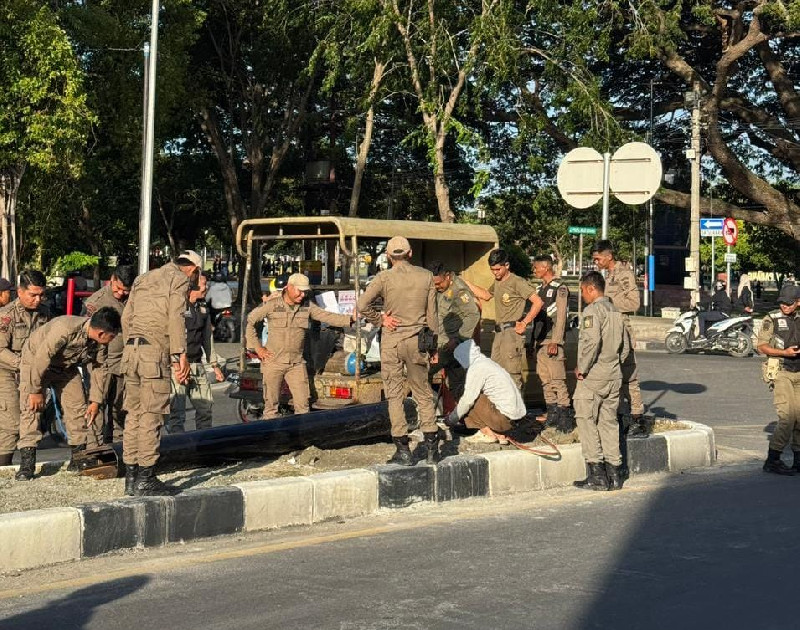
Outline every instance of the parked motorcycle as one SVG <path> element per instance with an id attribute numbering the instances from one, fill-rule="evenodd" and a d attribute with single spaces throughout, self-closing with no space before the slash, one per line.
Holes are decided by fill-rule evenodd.
<path id="1" fill-rule="evenodd" d="M 703 336 L 698 336 L 699 326 L 698 320 L 700 311 L 696 308 L 682 313 L 676 320 L 667 333 L 665 340 L 665 345 L 668 352 L 677 354 L 689 351 L 724 351 L 737 358 L 749 356 L 753 351 L 752 335 L 753 331 L 752 316 L 740 316 L 728 317 L 709 325 Z"/>
<path id="2" fill-rule="evenodd" d="M 213 325 L 214 329 L 213 336 L 215 341 L 221 343 L 236 343 L 238 340 L 237 328 L 237 323 L 234 316 L 232 308 L 228 307 L 215 312 Z"/>

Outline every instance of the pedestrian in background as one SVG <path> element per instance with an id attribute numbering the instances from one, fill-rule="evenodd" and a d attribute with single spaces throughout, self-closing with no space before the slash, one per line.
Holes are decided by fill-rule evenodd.
<path id="1" fill-rule="evenodd" d="M 53 388 L 62 410 L 72 457 L 67 470 L 77 471 L 76 455 L 101 443 L 102 427 L 95 423 L 104 399 L 106 347 L 120 332 L 120 315 L 113 307 L 103 307 L 89 318 L 81 316 L 60 316 L 39 327 L 30 335 L 23 349 L 20 361 L 19 402 L 21 410 L 19 430 L 19 446 L 21 461 L 16 480 L 27 481 L 34 478 L 37 446 L 42 437 L 40 430 L 40 416 L 45 404 L 45 390 Z M 83 379 L 79 367 L 92 366 L 88 400 L 84 388 Z"/>
<path id="2" fill-rule="evenodd" d="M 181 253 L 175 261 L 141 275 L 135 280 L 122 319 L 125 343 L 122 365 L 125 381 L 124 407 L 127 413 L 123 437 L 123 461 L 125 465 L 125 494 L 139 496 L 172 495 L 175 491 L 155 476 L 155 467 L 159 458 L 161 432 L 165 415 L 169 412 L 171 385 L 170 369 L 179 383 L 187 383 L 191 371 L 186 351 L 186 330 L 184 318 L 189 288 L 196 285 L 202 260 L 196 252 L 188 250 Z"/>
<path id="3" fill-rule="evenodd" d="M 19 367 L 21 352 L 31 333 L 48 321 L 51 316 L 49 309 L 44 305 L 46 281 L 44 274 L 37 270 L 24 270 L 19 274 L 18 297 L 0 311 L 0 465 L 10 465 L 19 439 L 20 414 L 19 397 Z"/>
<path id="4" fill-rule="evenodd" d="M 379 272 L 358 299 L 356 310 L 375 326 L 383 326 L 381 341 L 381 374 L 388 403 L 392 438 L 397 451 L 388 462 L 408 466 L 415 465 L 409 445 L 408 429 L 403 404 L 409 386 L 418 407 L 418 414 L 426 445 L 428 463 L 435 463 L 438 458 L 439 428 L 435 421 L 435 408 L 434 395 L 428 380 L 430 361 L 429 353 L 435 353 L 436 347 L 421 347 L 420 336 L 427 329 L 434 335 L 439 335 L 439 320 L 436 308 L 436 290 L 431 272 L 411 263 L 413 253 L 409 242 L 404 236 L 394 236 L 387 242 L 386 253 L 391 265 L 389 269 Z M 383 313 L 374 305 L 381 297 Z"/>
<path id="5" fill-rule="evenodd" d="M 621 489 L 624 479 L 621 470 L 622 462 L 617 414 L 622 383 L 622 365 L 629 351 L 628 338 L 625 334 L 623 317 L 604 293 L 606 282 L 599 272 L 589 272 L 581 278 L 580 287 L 582 297 L 587 306 L 583 311 L 580 327 L 576 373 L 577 382 L 573 400 L 583 457 L 587 464 L 588 474 L 585 480 L 575 482 L 574 486 L 594 490 Z"/>
<path id="6" fill-rule="evenodd" d="M 752 314 L 754 305 L 753 294 L 748 273 L 742 273 L 740 277 L 737 292 L 737 301 L 743 312 L 747 314 Z"/>
<path id="7" fill-rule="evenodd" d="M 124 376 L 121 369 L 121 363 L 124 346 L 122 335 L 117 335 L 110 343 L 107 349 L 106 370 L 106 382 L 103 389 L 105 393 L 105 419 L 103 427 L 103 443 L 110 443 L 121 440 L 125 421 L 125 411 L 123 407 L 124 393 Z M 113 308 L 121 317 L 137 273 L 133 266 L 121 265 L 116 267 L 108 284 L 94 293 L 85 300 L 83 314 L 90 316 L 103 307 Z"/>
<path id="8" fill-rule="evenodd" d="M 172 374 L 172 396 L 170 406 L 170 415 L 165 427 L 168 433 L 185 433 L 186 403 L 188 398 L 195 411 L 195 428 L 199 430 L 212 428 L 213 397 L 207 375 L 206 365 L 212 367 L 217 383 L 225 380 L 213 344 L 213 330 L 210 310 L 204 300 L 208 287 L 208 276 L 204 273 L 199 276 L 197 289 L 190 289 L 187 308 L 184 314 L 187 341 L 186 346 L 187 358 L 190 365 L 189 381 L 182 383 Z"/>
<path id="9" fill-rule="evenodd" d="M 776 427 L 770 439 L 767 458 L 763 465 L 763 471 L 783 475 L 793 475 L 800 471 L 800 318 L 798 318 L 798 302 L 800 291 L 795 285 L 783 285 L 777 301 L 780 308 L 769 313 L 763 320 L 757 339 L 756 345 L 758 352 L 768 357 L 780 359 L 779 371 L 774 376 L 773 399 L 778 418 Z M 793 451 L 793 464 L 790 468 L 781 461 L 782 451 L 790 444 Z"/>
<path id="10" fill-rule="evenodd" d="M 489 254 L 488 263 L 495 280 L 489 289 L 482 288 L 466 280 L 465 282 L 475 296 L 484 301 L 494 298 L 495 314 L 495 334 L 490 358 L 507 370 L 521 391 L 523 384 L 522 378 L 523 364 L 526 360 L 525 347 L 525 330 L 542 309 L 543 303 L 532 286 L 524 279 L 510 271 L 510 262 L 507 252 L 502 249 L 496 249 Z M 531 307 L 527 314 L 524 313 L 530 301 Z"/>

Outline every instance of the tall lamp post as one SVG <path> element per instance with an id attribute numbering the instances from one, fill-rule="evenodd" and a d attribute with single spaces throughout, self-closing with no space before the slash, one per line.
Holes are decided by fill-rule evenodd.
<path id="1" fill-rule="evenodd" d="M 154 144 L 154 119 L 156 80 L 156 69 L 158 45 L 158 36 L 159 0 L 153 0 L 151 18 L 151 35 L 149 44 L 145 42 L 144 51 L 145 70 L 144 77 L 144 108 L 142 170 L 139 228 L 139 261 L 138 270 L 140 275 L 149 271 L 149 257 L 151 234 L 151 220 Z"/>

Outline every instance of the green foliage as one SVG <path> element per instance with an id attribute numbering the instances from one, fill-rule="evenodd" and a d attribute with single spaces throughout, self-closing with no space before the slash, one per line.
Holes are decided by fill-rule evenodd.
<path id="1" fill-rule="evenodd" d="M 93 267 L 99 264 L 99 257 L 78 251 L 74 251 L 63 256 L 59 257 L 53 265 L 52 272 L 57 275 L 65 275 L 71 272 L 79 272 Z"/>

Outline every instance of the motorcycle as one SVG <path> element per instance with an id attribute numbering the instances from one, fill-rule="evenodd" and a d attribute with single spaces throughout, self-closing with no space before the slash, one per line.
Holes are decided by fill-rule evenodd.
<path id="1" fill-rule="evenodd" d="M 237 324 L 231 307 L 221 309 L 215 313 L 213 325 L 213 336 L 215 341 L 221 343 L 235 343 L 238 341 L 237 328 Z"/>
<path id="2" fill-rule="evenodd" d="M 668 330 L 665 340 L 665 345 L 668 352 L 678 354 L 688 351 L 720 351 L 729 353 L 733 357 L 741 358 L 751 355 L 753 351 L 752 335 L 753 331 L 752 317 L 748 315 L 730 317 L 726 315 L 725 319 L 715 322 L 707 327 L 705 336 L 697 336 L 694 332 L 699 325 L 699 309 L 696 308 L 682 313 L 674 322 L 673 326 Z"/>

